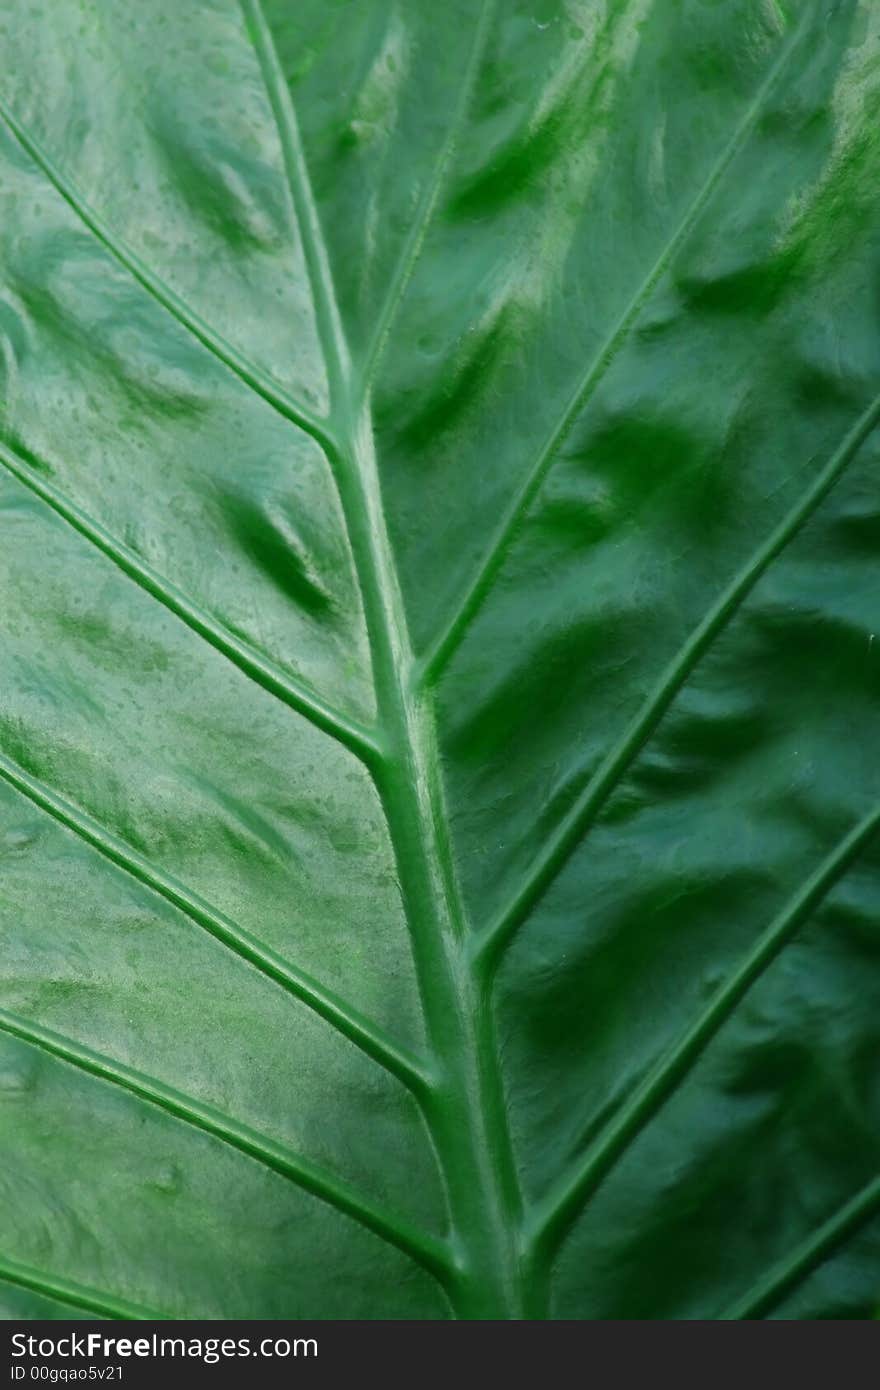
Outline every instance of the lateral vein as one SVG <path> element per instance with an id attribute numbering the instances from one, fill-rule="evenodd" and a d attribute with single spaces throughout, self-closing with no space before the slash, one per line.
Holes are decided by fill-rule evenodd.
<path id="1" fill-rule="evenodd" d="M 403 1217 L 387 1213 L 327 1171 L 226 1116 L 213 1107 L 103 1055 L 94 1052 L 69 1038 L 0 1008 L 0 1030 L 149 1103 L 187 1125 L 205 1133 L 249 1157 L 359 1223 L 388 1244 L 395 1246 L 430 1272 L 442 1278 L 448 1273 L 445 1245 L 415 1228 Z"/>
<path id="2" fill-rule="evenodd" d="M 756 123 L 794 50 L 799 32 L 797 28 L 776 59 L 745 114 L 683 218 L 575 388 L 558 422 L 554 425 L 496 531 L 485 557 L 446 627 L 422 659 L 422 677 L 427 683 L 435 680 L 443 670 L 488 595 L 522 519 L 541 486 L 554 457 L 567 436 L 575 420 L 594 393 L 624 345 L 639 314 L 698 219 Z"/>
<path id="3" fill-rule="evenodd" d="M 367 398 L 387 341 L 390 329 L 414 271 L 432 221 L 440 191 L 462 127 L 464 123 L 496 6 L 496 0 L 483 0 L 475 28 L 470 57 L 466 65 L 457 101 L 431 177 L 427 183 L 398 261 L 365 356 L 361 390 L 363 398 Z"/>
<path id="4" fill-rule="evenodd" d="M 880 394 L 866 408 L 818 476 L 726 588 L 678 652 L 620 739 L 614 744 L 536 860 L 521 886 L 493 923 L 475 936 L 475 953 L 496 965 L 509 941 L 554 880 L 584 836 L 705 653 L 741 607 L 756 583 L 823 501 L 880 419 Z"/>
<path id="5" fill-rule="evenodd" d="M 0 464 L 83 537 L 92 544 L 141 588 L 157 600 L 249 678 L 345 747 L 368 765 L 381 756 L 379 747 L 368 728 L 327 703 L 314 691 L 288 674 L 213 618 L 173 583 L 159 574 L 146 562 L 73 502 L 7 445 L 0 443 Z"/>
<path id="6" fill-rule="evenodd" d="M 0 753 L 0 778 L 102 855 L 180 911 L 221 944 L 299 1000 L 381 1066 L 400 1080 L 420 1101 L 432 1086 L 430 1076 L 420 1061 L 371 1025 L 364 1017 L 306 973 L 298 970 L 170 875 L 163 872 L 111 832 Z"/>
<path id="7" fill-rule="evenodd" d="M 159 1321 L 169 1319 L 169 1314 L 118 1300 L 102 1292 L 86 1288 L 16 1261 L 0 1256 L 0 1280 L 8 1283 L 114 1320 L 136 1320 Z"/>
<path id="8" fill-rule="evenodd" d="M 880 1210 L 880 1175 L 871 1180 L 850 1200 L 777 1264 L 745 1295 L 720 1316 L 719 1320 L 747 1320 L 760 1318 L 788 1292 L 811 1273 L 837 1245 L 856 1231 Z"/>
<path id="9" fill-rule="evenodd" d="M 580 1211 L 651 1118 L 662 1108 L 754 984 L 759 979 L 850 866 L 880 827 L 880 805 L 864 816 L 798 890 L 751 947 L 723 985 L 691 1025 L 653 1067 L 584 1156 L 578 1159 L 530 1214 L 529 1237 L 535 1248 L 550 1251 L 560 1242 Z"/>
<path id="10" fill-rule="evenodd" d="M 4 100 L 0 97 L 0 116 L 16 139 L 83 223 L 106 249 L 172 317 L 268 404 L 287 420 L 303 429 L 324 449 L 332 445 L 326 422 L 297 402 L 264 371 L 245 357 L 203 319 L 191 306 L 144 263 L 141 259 L 86 201 L 74 184 L 56 165 L 18 119 Z"/>

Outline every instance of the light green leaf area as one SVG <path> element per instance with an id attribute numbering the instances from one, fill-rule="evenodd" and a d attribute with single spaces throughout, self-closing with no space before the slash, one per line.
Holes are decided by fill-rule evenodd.
<path id="1" fill-rule="evenodd" d="M 0 1308 L 4 1317 L 725 1319 L 871 1317 L 880 1292 L 880 774 L 880 334 L 880 9 L 869 0 L 417 0 L 8 1 L 0 14 L 0 362 L 0 885 Z"/>

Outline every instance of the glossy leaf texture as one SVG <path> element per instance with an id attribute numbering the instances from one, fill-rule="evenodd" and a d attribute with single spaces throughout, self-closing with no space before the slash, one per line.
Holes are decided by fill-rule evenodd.
<path id="1" fill-rule="evenodd" d="M 0 1301 L 6 1317 L 806 1319 L 871 1316 L 880 1290 L 879 852 L 880 250 L 880 8 L 864 0 L 201 0 L 60 0 L 49 6 L 10 0 L 0 9 L 0 322 L 4 399 L 0 453 L 0 839 L 3 975 L 0 1021 Z"/>

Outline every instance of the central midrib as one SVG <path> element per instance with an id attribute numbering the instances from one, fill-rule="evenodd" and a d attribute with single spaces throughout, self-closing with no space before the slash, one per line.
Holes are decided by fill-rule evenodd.
<path id="1" fill-rule="evenodd" d="M 488 975 L 467 949 L 466 928 L 449 848 L 449 832 L 443 801 L 431 686 L 419 678 L 383 507 L 375 458 L 369 392 L 354 374 L 292 104 L 259 0 L 241 0 L 276 119 L 326 365 L 330 400 L 325 449 L 334 475 L 362 600 L 371 656 L 377 711 L 377 744 L 366 759 L 383 805 L 398 875 L 425 1020 L 434 1081 L 421 1103 L 447 1195 L 451 1247 L 446 1289 L 456 1316 L 494 1319 L 524 1315 L 522 1211 L 494 1043 Z"/>
<path id="2" fill-rule="evenodd" d="M 395 567 L 381 503 L 369 413 L 365 405 L 357 418 L 350 414 L 336 466 L 342 504 L 361 587 L 372 654 L 382 748 L 372 770 L 387 819 L 408 925 L 435 1075 L 424 1109 L 446 1188 L 450 1217 L 453 1263 L 450 1296 L 459 1315 L 492 1318 L 523 1315 L 522 1265 L 518 1244 L 521 1210 L 492 1035 L 488 984 L 471 962 L 461 904 L 451 860 L 430 689 L 419 686 Z"/>

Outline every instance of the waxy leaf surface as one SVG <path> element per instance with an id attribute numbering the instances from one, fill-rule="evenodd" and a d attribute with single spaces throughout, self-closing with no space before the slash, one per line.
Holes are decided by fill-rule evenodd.
<path id="1" fill-rule="evenodd" d="M 163 0 L 4 0 L 0 97 L 0 940 L 0 1309 L 10 1317 L 804 1319 L 870 1316 L 880 1296 L 880 847 L 880 490 L 880 7 L 864 0 Z"/>

